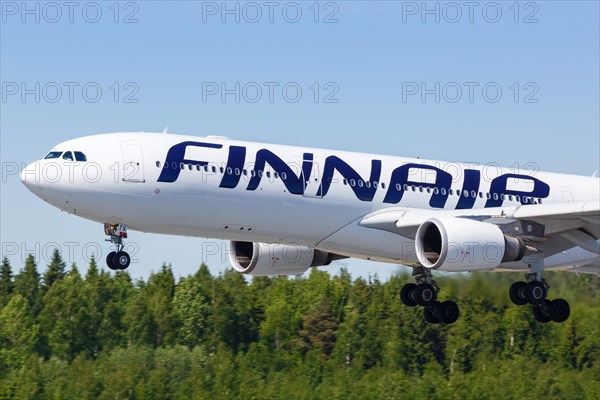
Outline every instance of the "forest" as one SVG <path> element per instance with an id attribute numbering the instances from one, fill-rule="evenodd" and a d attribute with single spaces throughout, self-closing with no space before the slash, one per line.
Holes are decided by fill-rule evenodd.
<path id="1" fill-rule="evenodd" d="M 346 270 L 329 269 L 333 274 L 317 269 L 301 277 L 245 277 L 231 269 L 214 276 L 203 263 L 194 274 L 176 279 L 171 265 L 162 265 L 146 279 L 133 280 L 127 271 L 109 272 L 102 270 L 93 259 L 83 273 L 75 264 L 67 267 L 57 250 L 50 264 L 41 269 L 31 255 L 17 271 L 5 258 L 0 268 L 0 399 L 444 399 L 600 399 L 600 302 L 598 277 L 563 272 L 547 273 L 552 298 L 563 297 L 571 303 L 571 318 L 564 323 L 537 323 L 528 306 L 514 307 L 507 296 L 510 283 L 523 277 L 519 274 L 493 272 L 452 275 L 436 274 L 441 299 L 452 298 L 461 306 L 461 318 L 454 325 L 426 324 L 421 307 L 409 308 L 400 304 L 400 287 L 411 279 L 408 273 L 400 273 L 383 282 L 376 277 L 351 277 Z"/>

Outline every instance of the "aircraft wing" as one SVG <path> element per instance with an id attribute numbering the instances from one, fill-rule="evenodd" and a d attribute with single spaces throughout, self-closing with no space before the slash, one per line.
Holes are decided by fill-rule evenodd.
<path id="1" fill-rule="evenodd" d="M 508 207 L 468 210 L 426 210 L 410 208 L 390 208 L 377 211 L 367 215 L 361 220 L 360 225 L 370 228 L 381 229 L 396 233 L 411 239 L 415 238 L 417 230 L 422 223 L 433 217 L 453 217 L 473 219 L 513 227 L 521 222 L 532 222 L 535 230 L 531 236 L 536 236 L 538 240 L 545 240 L 557 244 L 546 247 L 544 254 L 549 255 L 565 248 L 577 246 L 600 255 L 600 245 L 597 241 L 600 237 L 600 201 L 591 201 L 551 204 L 537 204 Z"/>

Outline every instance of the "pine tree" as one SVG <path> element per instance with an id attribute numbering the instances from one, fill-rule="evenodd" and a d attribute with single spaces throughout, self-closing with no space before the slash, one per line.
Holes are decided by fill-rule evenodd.
<path id="1" fill-rule="evenodd" d="M 47 291 L 55 282 L 64 278 L 65 274 L 65 270 L 66 266 L 62 258 L 59 250 L 55 248 L 51 262 L 48 266 L 43 278 L 44 282 L 44 291 Z"/>
<path id="2" fill-rule="evenodd" d="M 7 257 L 4 257 L 0 269 L 0 307 L 5 306 L 10 301 L 10 296 L 14 289 L 14 283 L 11 266 Z"/>
<path id="3" fill-rule="evenodd" d="M 15 277 L 15 285 L 14 292 L 24 297 L 30 306 L 35 316 L 39 313 L 41 307 L 40 290 L 40 275 L 37 269 L 37 266 L 35 262 L 34 255 L 28 255 L 24 269 Z"/>

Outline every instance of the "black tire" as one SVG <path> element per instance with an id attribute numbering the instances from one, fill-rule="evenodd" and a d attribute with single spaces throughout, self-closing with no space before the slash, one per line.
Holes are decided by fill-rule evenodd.
<path id="1" fill-rule="evenodd" d="M 121 270 L 125 270 L 130 264 L 130 257 L 127 252 L 123 251 L 118 251 L 120 252 L 117 252 L 114 258 L 114 265 L 117 269 Z"/>
<path id="2" fill-rule="evenodd" d="M 517 305 L 524 305 L 528 303 L 525 297 L 525 290 L 527 286 L 527 283 L 523 281 L 517 281 L 510 286 L 509 293 L 510 300 Z"/>
<path id="3" fill-rule="evenodd" d="M 446 324 L 451 324 L 457 321 L 460 315 L 459 308 L 455 302 L 448 300 L 443 302 L 436 307 L 437 312 L 441 321 Z"/>
<path id="4" fill-rule="evenodd" d="M 432 324 L 436 324 L 441 322 L 439 318 L 435 315 L 430 307 L 426 307 L 423 309 L 423 313 L 425 321 Z"/>
<path id="5" fill-rule="evenodd" d="M 525 297 L 528 303 L 534 305 L 541 304 L 546 298 L 547 292 L 545 287 L 543 283 L 538 281 L 532 281 L 527 284 L 525 291 Z"/>
<path id="6" fill-rule="evenodd" d="M 413 297 L 417 304 L 423 306 L 431 306 L 435 301 L 437 297 L 437 294 L 434 287 L 430 284 L 424 283 L 417 286 L 413 292 Z"/>
<path id="7" fill-rule="evenodd" d="M 109 269 L 113 270 L 117 270 L 118 268 L 115 266 L 114 261 L 116 253 L 115 251 L 111 251 L 107 256 L 106 259 L 106 263 Z"/>
<path id="8" fill-rule="evenodd" d="M 565 321 L 569 318 L 570 312 L 570 308 L 569 304 L 566 300 L 558 298 L 560 299 L 551 300 L 549 308 L 549 316 L 554 322 L 561 323 Z"/>
<path id="9" fill-rule="evenodd" d="M 408 283 L 403 286 L 400 293 L 400 297 L 402 302 L 405 306 L 412 307 L 416 306 L 417 304 L 413 297 L 414 290 L 417 288 L 417 285 L 413 283 Z"/>
<path id="10" fill-rule="evenodd" d="M 545 312 L 541 306 L 542 305 L 537 305 L 539 306 L 533 306 L 533 313 L 534 317 L 538 322 L 545 323 L 549 322 L 552 320 L 549 315 Z M 546 301 L 549 309 L 549 301 Z"/>

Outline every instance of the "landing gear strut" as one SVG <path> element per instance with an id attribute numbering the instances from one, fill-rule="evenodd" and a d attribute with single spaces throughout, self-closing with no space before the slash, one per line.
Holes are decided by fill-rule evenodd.
<path id="1" fill-rule="evenodd" d="M 452 301 L 448 301 L 440 302 L 436 300 L 439 288 L 431 275 L 431 270 L 424 268 L 414 268 L 413 275 L 416 279 L 416 283 L 409 283 L 403 286 L 400 293 L 401 300 L 404 305 L 411 307 L 419 305 L 424 307 L 424 317 L 427 322 L 432 323 L 439 323 L 452 324 L 459 318 L 459 307 Z"/>
<path id="2" fill-rule="evenodd" d="M 567 301 L 563 299 L 550 300 L 546 299 L 548 291 L 550 287 L 546 281 L 542 276 L 543 266 L 543 258 L 537 258 L 530 266 L 531 272 L 525 275 L 526 281 L 519 281 L 515 282 L 510 286 L 509 297 L 514 304 L 519 305 L 531 304 L 534 317 L 538 322 L 546 323 L 552 321 L 560 323 L 565 321 L 569 318 L 570 312 L 570 307 Z"/>
<path id="3" fill-rule="evenodd" d="M 123 224 L 104 224 L 104 233 L 110 238 L 105 240 L 116 245 L 116 251 L 112 251 L 107 255 L 106 262 L 107 266 L 112 270 L 125 270 L 129 265 L 131 260 L 129 254 L 123 250 L 124 246 L 123 239 L 127 238 L 127 226 Z"/>

